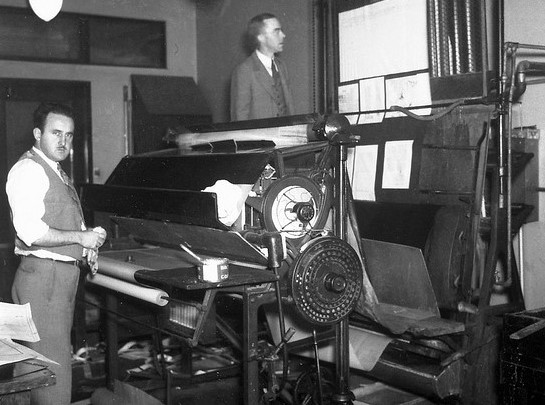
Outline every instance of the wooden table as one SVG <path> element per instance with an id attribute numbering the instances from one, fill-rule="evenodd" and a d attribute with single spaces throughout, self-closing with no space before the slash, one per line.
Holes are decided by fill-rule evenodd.
<path id="1" fill-rule="evenodd" d="M 27 370 L 23 373 L 20 369 L 19 364 L 16 364 L 13 371 L 13 375 L 11 378 L 0 380 L 0 403 L 3 405 L 15 405 L 30 404 L 30 396 L 31 390 L 52 385 L 56 382 L 54 373 L 48 368 L 46 363 L 36 360 L 28 360 L 20 363 L 31 366 L 31 370 Z"/>

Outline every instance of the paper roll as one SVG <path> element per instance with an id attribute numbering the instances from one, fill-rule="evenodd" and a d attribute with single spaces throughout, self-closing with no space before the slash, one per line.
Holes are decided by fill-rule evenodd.
<path id="1" fill-rule="evenodd" d="M 88 275 L 87 278 L 88 282 L 140 299 L 154 304 L 160 306 L 165 306 L 168 302 L 168 294 L 164 291 L 158 289 L 142 287 L 119 279 L 100 274 L 95 274 L 94 276 Z"/>
<path id="2" fill-rule="evenodd" d="M 131 263 L 125 262 L 118 260 L 109 258 L 103 255 L 99 255 L 98 262 L 98 273 L 109 276 L 132 283 L 136 283 L 134 276 L 135 272 L 147 268 Z"/>
<path id="3" fill-rule="evenodd" d="M 237 130 L 208 132 L 192 133 L 184 133 L 176 135 L 176 143 L 180 149 L 191 149 L 191 146 L 209 142 L 221 141 L 227 139 L 231 139 L 237 141 L 249 141 L 254 140 L 258 141 L 266 139 L 274 141 L 276 147 L 287 147 L 308 144 L 309 134 L 314 132 L 311 130 L 312 124 L 304 124 L 300 124 L 276 127 L 270 127 L 255 129 L 241 129 Z"/>

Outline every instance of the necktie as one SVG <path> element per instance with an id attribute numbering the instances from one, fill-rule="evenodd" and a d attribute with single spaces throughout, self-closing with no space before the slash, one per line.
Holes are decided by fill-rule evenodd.
<path id="1" fill-rule="evenodd" d="M 57 168 L 60 174 L 62 179 L 65 184 L 71 186 L 72 184 L 72 182 L 69 176 L 65 173 L 60 164 L 61 163 L 57 163 Z"/>
<path id="2" fill-rule="evenodd" d="M 276 64 L 274 63 L 274 59 L 272 59 L 271 62 L 272 76 L 275 81 L 279 80 L 279 75 L 278 71 L 276 67 Z"/>

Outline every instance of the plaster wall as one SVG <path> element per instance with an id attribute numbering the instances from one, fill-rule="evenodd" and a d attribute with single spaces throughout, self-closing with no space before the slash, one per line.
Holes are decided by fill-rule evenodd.
<path id="1" fill-rule="evenodd" d="M 314 112 L 313 76 L 314 72 L 313 47 L 313 35 L 316 28 L 313 24 L 313 5 L 317 0 L 254 0 L 250 1 L 238 0 L 206 0 L 197 2 L 197 49 L 199 85 L 211 109 L 214 122 L 226 122 L 230 120 L 229 112 L 230 98 L 230 76 L 235 67 L 250 55 L 243 42 L 243 37 L 248 22 L 253 16 L 265 12 L 271 13 L 278 17 L 286 37 L 283 51 L 280 56 L 287 66 L 296 110 L 294 114 L 304 114 Z"/>
<path id="2" fill-rule="evenodd" d="M 545 46 L 545 31 L 543 27 L 545 23 L 545 2 L 532 0 L 504 0 L 505 22 L 504 33 L 505 41 L 514 42 L 524 44 Z M 528 86 L 519 103 L 513 106 L 513 127 L 536 125 L 541 131 L 541 138 L 537 143 L 537 150 L 533 151 L 538 157 L 539 164 L 538 173 L 538 187 L 545 188 L 545 84 L 538 84 Z M 543 62 L 545 58 L 545 51 L 532 51 L 521 49 L 517 53 L 517 62 L 525 59 Z M 545 193 L 541 192 L 538 195 L 539 204 L 538 221 L 545 221 Z M 538 191 L 532 190 L 525 190 L 530 193 Z"/>
<path id="3" fill-rule="evenodd" d="M 93 161 L 95 169 L 94 183 L 103 183 L 125 153 L 123 87 L 130 86 L 130 76 L 134 74 L 157 75 L 188 76 L 197 79 L 196 34 L 196 21 L 195 2 L 191 0 L 72 0 L 64 2 L 62 11 L 83 14 L 165 21 L 167 42 L 167 69 L 151 69 L 48 63 L 24 62 L 0 60 L 0 77 L 5 78 L 82 81 L 90 83 L 91 93 L 93 152 Z M 29 7 L 27 0 L 0 0 L 0 6 Z"/>

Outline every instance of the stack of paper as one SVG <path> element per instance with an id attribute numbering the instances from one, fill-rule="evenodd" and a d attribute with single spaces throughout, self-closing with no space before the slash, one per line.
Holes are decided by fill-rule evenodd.
<path id="1" fill-rule="evenodd" d="M 31 342 L 35 342 L 40 340 L 36 327 L 32 318 L 30 304 L 20 305 L 0 302 L 0 367 L 25 360 L 32 359 L 36 359 L 55 363 L 31 349 L 12 341 L 12 339 Z"/>

